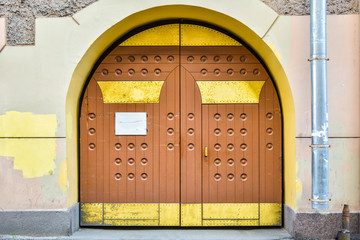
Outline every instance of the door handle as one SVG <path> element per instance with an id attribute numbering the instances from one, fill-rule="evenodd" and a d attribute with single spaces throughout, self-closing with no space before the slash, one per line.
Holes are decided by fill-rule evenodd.
<path id="1" fill-rule="evenodd" d="M 206 159 L 208 156 L 208 148 L 206 145 L 204 148 L 204 155 Z"/>

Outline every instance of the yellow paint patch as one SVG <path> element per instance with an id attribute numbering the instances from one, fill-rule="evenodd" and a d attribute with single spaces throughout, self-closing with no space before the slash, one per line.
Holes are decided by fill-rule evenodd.
<path id="1" fill-rule="evenodd" d="M 126 203 L 120 204 L 109 204 L 105 203 L 104 206 L 104 219 L 158 219 L 159 217 L 159 204 L 151 204 L 153 203 L 145 204 L 147 203 L 139 204 Z"/>
<path id="2" fill-rule="evenodd" d="M 112 226 L 158 226 L 159 224 L 159 220 L 104 220 L 104 224 Z"/>
<path id="3" fill-rule="evenodd" d="M 259 224 L 259 220 L 203 220 L 203 226 L 258 226 Z"/>
<path id="4" fill-rule="evenodd" d="M 56 149 L 56 144 L 55 139 L 0 139 L 0 156 L 14 157 L 14 169 L 22 170 L 24 178 L 30 178 L 41 177 L 49 174 L 54 171 L 55 167 Z"/>
<path id="5" fill-rule="evenodd" d="M 122 46 L 178 46 L 179 44 L 179 24 L 167 24 L 169 25 L 164 25 L 148 29 L 137 34 L 124 41 L 124 42 L 119 45 Z"/>
<path id="6" fill-rule="evenodd" d="M 22 112 L 10 111 L 3 115 L 0 116 L 0 137 L 54 137 L 57 130 L 57 122 L 55 114 L 34 114 L 30 112 Z"/>
<path id="7" fill-rule="evenodd" d="M 302 191 L 302 183 L 301 179 L 297 177 L 296 180 L 296 191 L 298 195 L 301 195 Z"/>
<path id="8" fill-rule="evenodd" d="M 82 223 L 89 224 L 93 224 L 102 225 L 103 221 L 103 203 L 81 203 L 81 219 Z"/>
<path id="9" fill-rule="evenodd" d="M 184 46 L 241 46 L 241 44 L 237 41 L 227 35 L 213 29 L 202 26 L 189 24 L 181 24 L 181 45 Z"/>
<path id="10" fill-rule="evenodd" d="M 274 44 L 270 42 L 266 42 L 266 43 L 271 49 L 275 55 L 278 59 L 279 61 L 283 58 L 282 57 L 280 53 L 276 48 Z"/>
<path id="11" fill-rule="evenodd" d="M 281 215 L 282 209 L 282 204 L 278 203 L 260 203 L 260 225 L 263 226 L 280 226 L 281 224 L 281 219 L 282 213 Z"/>
<path id="12" fill-rule="evenodd" d="M 202 204 L 181 204 L 181 226 L 202 226 Z"/>
<path id="13" fill-rule="evenodd" d="M 67 164 L 66 159 L 64 159 L 61 164 L 60 167 L 58 181 L 60 188 L 64 191 L 66 191 L 67 187 Z"/>
<path id="14" fill-rule="evenodd" d="M 72 137 L 73 127 L 72 128 L 73 120 L 72 115 L 69 113 L 67 113 L 66 116 L 66 126 L 67 126 L 66 130 L 66 134 L 67 138 L 71 138 Z"/>
<path id="15" fill-rule="evenodd" d="M 176 203 L 169 203 L 167 204 L 164 203 L 160 204 L 160 226 L 179 226 L 180 222 L 180 213 L 179 215 L 180 208 L 180 204 Z"/>
<path id="16" fill-rule="evenodd" d="M 201 94 L 202 99 L 202 103 L 249 103 L 259 103 L 259 99 L 260 93 L 265 81 L 197 81 Z"/>
<path id="17" fill-rule="evenodd" d="M 103 102 L 106 103 L 159 103 L 160 94 L 164 81 L 98 81 L 101 90 L 103 95 Z"/>
<path id="18" fill-rule="evenodd" d="M 259 204 L 257 203 L 204 203 L 203 206 L 203 219 L 228 219 L 226 220 L 235 219 L 259 219 Z"/>

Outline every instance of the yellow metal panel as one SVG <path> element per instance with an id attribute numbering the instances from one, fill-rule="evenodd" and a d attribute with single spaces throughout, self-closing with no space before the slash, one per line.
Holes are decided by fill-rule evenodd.
<path id="1" fill-rule="evenodd" d="M 169 25 L 164 25 L 148 29 L 137 34 L 124 41 L 124 42 L 119 45 L 122 46 L 179 46 L 179 24 L 167 24 Z"/>
<path id="2" fill-rule="evenodd" d="M 259 99 L 260 93 L 265 81 L 197 81 L 201 94 L 203 104 L 206 103 L 259 103 Z"/>
<path id="3" fill-rule="evenodd" d="M 263 226 L 267 225 L 268 226 L 277 226 L 281 225 L 282 209 L 282 204 L 278 203 L 260 203 L 260 225 Z"/>
<path id="4" fill-rule="evenodd" d="M 189 24 L 181 24 L 181 45 L 184 46 L 241 46 L 241 44 L 237 41 L 227 35 L 213 29 L 202 26 Z"/>
<path id="5" fill-rule="evenodd" d="M 181 226 L 202 226 L 202 204 L 181 204 Z"/>
<path id="6" fill-rule="evenodd" d="M 118 204 L 108 203 L 104 203 L 104 219 L 108 220 L 113 219 L 150 219 L 154 220 L 159 218 L 159 204 L 135 203 L 122 203 Z"/>
<path id="7" fill-rule="evenodd" d="M 259 204 L 257 203 L 204 203 L 203 206 L 203 219 L 227 219 L 225 220 L 235 219 L 239 220 L 240 219 L 259 219 Z"/>
<path id="8" fill-rule="evenodd" d="M 164 81 L 98 81 L 101 90 L 103 95 L 103 102 L 106 103 L 159 103 L 160 94 Z"/>
<path id="9" fill-rule="evenodd" d="M 259 226 L 259 220 L 203 220 L 203 226 Z"/>
<path id="10" fill-rule="evenodd" d="M 81 217 L 82 223 L 89 224 L 93 224 L 102 225 L 103 223 L 103 203 L 81 203 Z"/>
<path id="11" fill-rule="evenodd" d="M 161 203 L 160 206 L 160 226 L 179 226 L 180 222 L 180 216 L 179 212 L 180 208 L 180 204 L 176 203 L 171 203 L 167 204 L 165 203 Z"/>
<path id="12" fill-rule="evenodd" d="M 158 226 L 159 224 L 159 220 L 104 220 L 104 224 L 106 225 L 119 226 Z"/>

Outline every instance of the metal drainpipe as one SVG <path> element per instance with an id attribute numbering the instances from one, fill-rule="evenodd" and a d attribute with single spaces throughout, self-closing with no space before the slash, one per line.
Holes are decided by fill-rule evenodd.
<path id="1" fill-rule="evenodd" d="M 327 53 L 326 30 L 326 0 L 311 0 L 310 5 L 311 31 L 311 55 L 309 60 L 311 63 L 311 81 L 312 103 L 312 145 L 310 146 L 312 149 L 312 198 L 310 199 L 313 209 L 322 210 L 328 209 L 329 205 L 328 166 L 329 155 L 328 134 L 328 118 L 327 95 Z"/>

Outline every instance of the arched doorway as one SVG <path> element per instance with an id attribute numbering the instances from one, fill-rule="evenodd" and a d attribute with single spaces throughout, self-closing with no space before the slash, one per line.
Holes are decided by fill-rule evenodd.
<path id="1" fill-rule="evenodd" d="M 102 61 L 93 74 L 85 90 L 81 108 L 80 137 L 80 196 L 82 225 L 181 226 L 248 226 L 281 225 L 282 193 L 282 125 L 279 99 L 271 79 L 258 59 L 245 46 L 226 35 L 210 28 L 191 24 L 167 24 L 143 31 L 123 42 L 109 53 Z"/>

